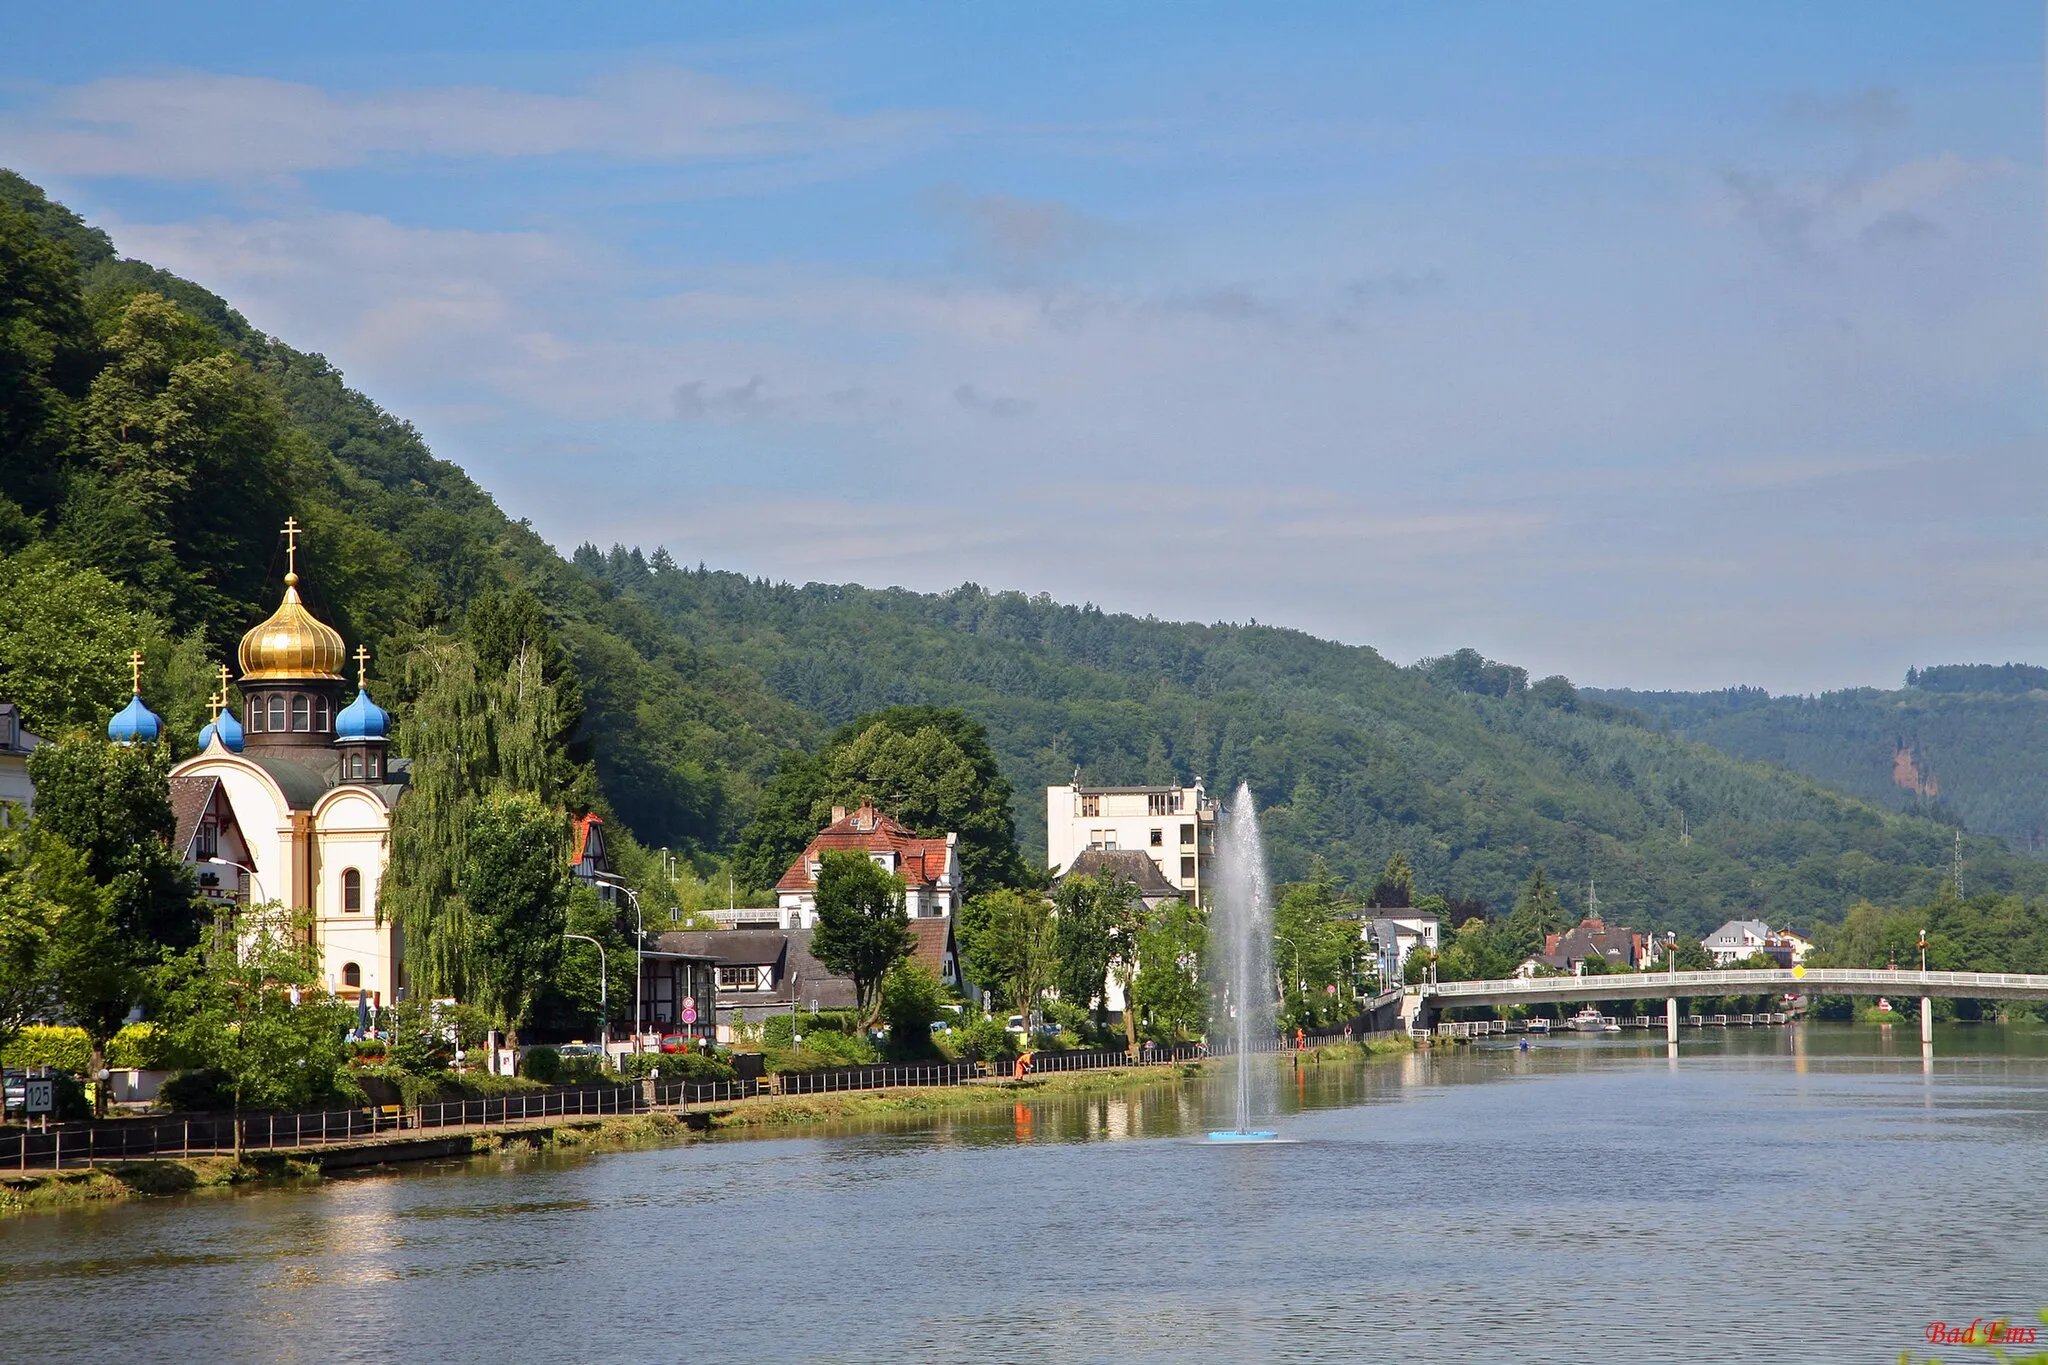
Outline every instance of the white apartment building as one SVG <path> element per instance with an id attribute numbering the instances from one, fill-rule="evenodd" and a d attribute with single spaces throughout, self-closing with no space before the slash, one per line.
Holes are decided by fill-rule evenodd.
<path id="1" fill-rule="evenodd" d="M 1048 865 L 1055 873 L 1065 872 L 1084 851 L 1140 851 L 1151 858 L 1163 878 L 1192 903 L 1201 904 L 1215 854 L 1215 837 L 1219 808 L 1198 781 L 1188 786 L 1090 786 L 1077 783 L 1046 788 Z"/>

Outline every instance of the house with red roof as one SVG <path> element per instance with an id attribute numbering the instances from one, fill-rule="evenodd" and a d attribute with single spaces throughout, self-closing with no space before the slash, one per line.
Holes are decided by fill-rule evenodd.
<path id="1" fill-rule="evenodd" d="M 777 883 L 779 912 L 784 927 L 810 929 L 816 926 L 815 886 L 825 853 L 837 851 L 859 852 L 903 880 L 905 913 L 911 920 L 952 919 L 961 905 L 962 868 L 956 831 L 933 837 L 920 836 L 865 801 L 856 811 L 834 806 L 831 823 L 814 837 Z"/>

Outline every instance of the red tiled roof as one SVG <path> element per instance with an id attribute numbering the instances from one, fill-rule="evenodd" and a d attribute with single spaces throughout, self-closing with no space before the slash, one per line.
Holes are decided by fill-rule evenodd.
<path id="1" fill-rule="evenodd" d="M 897 860 L 896 871 L 909 890 L 933 890 L 947 868 L 948 840 L 944 837 L 922 837 L 866 804 L 824 828 L 777 882 L 776 891 L 802 893 L 814 889 L 809 867 L 827 851 L 850 851 L 868 854 L 893 851 Z"/>
<path id="2" fill-rule="evenodd" d="M 945 980 L 944 960 L 953 938 L 953 919 L 947 918 L 922 918 L 910 920 L 909 924 L 916 941 L 908 956 L 910 960 L 926 968 L 939 980 Z"/>
<path id="3" fill-rule="evenodd" d="M 181 857 L 190 855 L 200 822 L 219 787 L 219 778 L 215 776 L 176 776 L 169 779 L 170 796 L 175 820 L 175 849 Z"/>

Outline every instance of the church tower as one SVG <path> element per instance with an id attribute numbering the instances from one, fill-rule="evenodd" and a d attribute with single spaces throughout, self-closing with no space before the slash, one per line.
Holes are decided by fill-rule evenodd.
<path id="1" fill-rule="evenodd" d="M 294 517 L 286 520 L 288 567 L 284 599 L 272 616 L 247 633 L 240 642 L 241 686 L 249 716 L 243 732 L 249 754 L 288 757 L 324 767 L 332 752 L 335 719 L 343 686 L 344 646 L 341 636 L 302 606 L 297 589 L 296 540 L 302 529 Z"/>

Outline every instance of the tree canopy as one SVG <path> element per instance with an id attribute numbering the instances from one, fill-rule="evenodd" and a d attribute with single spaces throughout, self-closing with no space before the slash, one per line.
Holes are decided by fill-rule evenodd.
<path id="1" fill-rule="evenodd" d="M 815 883 L 816 925 L 810 948 L 815 958 L 831 970 L 853 979 L 858 1009 L 863 1021 L 872 1020 L 878 1001 L 877 988 L 889 969 L 911 951 L 915 942 L 904 913 L 903 880 L 859 852 L 831 851 L 824 854 Z"/>

